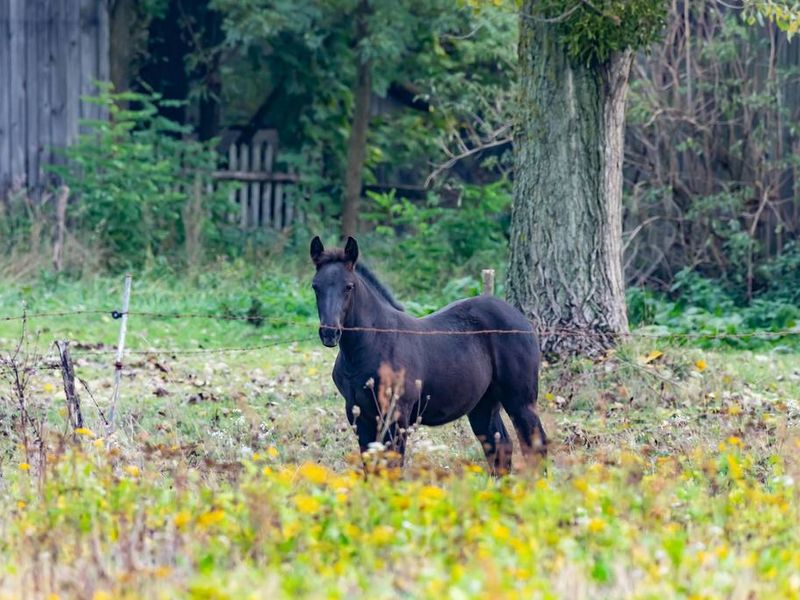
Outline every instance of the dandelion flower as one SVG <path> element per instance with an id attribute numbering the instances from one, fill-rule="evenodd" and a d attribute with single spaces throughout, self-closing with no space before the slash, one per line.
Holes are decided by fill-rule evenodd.
<path id="1" fill-rule="evenodd" d="M 89 437 L 95 437 L 95 436 L 94 432 L 90 429 L 83 427 L 79 427 L 74 430 L 74 434 Z"/>
<path id="2" fill-rule="evenodd" d="M 371 537 L 373 542 L 380 545 L 389 543 L 393 539 L 395 532 L 394 528 L 390 526 L 386 525 L 381 525 L 372 530 Z"/>
<path id="3" fill-rule="evenodd" d="M 186 510 L 182 510 L 175 514 L 173 521 L 176 527 L 180 529 L 184 528 L 191 520 L 191 514 Z"/>
<path id="4" fill-rule="evenodd" d="M 321 507 L 320 501 L 311 496 L 305 495 L 299 495 L 294 498 L 294 503 L 299 511 L 304 514 L 314 514 L 318 512 Z"/>
<path id="5" fill-rule="evenodd" d="M 603 531 L 606 527 L 605 521 L 599 518 L 593 518 L 587 523 L 587 528 L 590 533 L 598 533 Z"/>
<path id="6" fill-rule="evenodd" d="M 133 477 L 138 477 L 140 474 L 140 469 L 135 465 L 129 465 L 123 468 L 125 472 Z"/>
<path id="7" fill-rule="evenodd" d="M 30 470 L 30 466 L 28 463 L 24 462 L 22 463 L 20 463 L 18 468 L 22 471 L 28 471 Z"/>
<path id="8" fill-rule="evenodd" d="M 326 482 L 328 480 L 329 474 L 326 468 L 320 465 L 313 463 L 304 463 L 299 470 L 300 475 L 312 483 L 319 485 Z"/>
<path id="9" fill-rule="evenodd" d="M 224 510 L 220 509 L 214 509 L 203 514 L 198 517 L 197 522 L 199 526 L 203 527 L 207 527 L 216 524 L 220 522 L 224 519 L 225 515 Z"/>

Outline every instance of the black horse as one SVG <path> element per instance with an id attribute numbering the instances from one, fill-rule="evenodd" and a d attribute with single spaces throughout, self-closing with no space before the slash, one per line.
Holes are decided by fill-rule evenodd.
<path id="1" fill-rule="evenodd" d="M 319 336 L 326 347 L 340 347 L 333 371 L 333 380 L 346 401 L 347 419 L 355 426 L 361 451 L 366 451 L 370 443 L 377 441 L 403 455 L 408 427 L 419 422 L 426 425 L 441 425 L 467 415 L 475 435 L 482 442 L 489 465 L 494 474 L 510 471 L 513 446 L 499 412 L 502 406 L 512 419 L 526 458 L 545 455 L 547 441 L 541 422 L 534 410 L 537 401 L 540 352 L 538 340 L 530 324 L 517 309 L 497 298 L 482 296 L 458 301 L 422 319 L 409 316 L 371 272 L 358 262 L 358 244 L 351 236 L 343 249 L 325 250 L 319 236 L 311 241 L 310 254 L 317 271 L 313 281 L 320 321 Z"/>

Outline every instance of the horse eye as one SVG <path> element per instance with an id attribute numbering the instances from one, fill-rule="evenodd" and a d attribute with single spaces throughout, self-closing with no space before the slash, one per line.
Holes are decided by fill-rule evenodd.
<path id="1" fill-rule="evenodd" d="M 354 284 L 352 283 L 348 283 L 345 287 L 346 291 L 352 291 L 354 288 Z"/>

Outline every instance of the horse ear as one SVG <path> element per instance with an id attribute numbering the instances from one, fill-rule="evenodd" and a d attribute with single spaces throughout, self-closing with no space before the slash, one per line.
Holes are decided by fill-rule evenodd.
<path id="1" fill-rule="evenodd" d="M 357 261 L 359 253 L 357 241 L 352 237 L 348 236 L 344 252 L 346 261 L 354 266 Z"/>
<path id="2" fill-rule="evenodd" d="M 318 264 L 319 260 L 324 252 L 324 247 L 319 236 L 315 236 L 312 240 L 310 246 L 310 254 L 312 261 L 315 265 Z"/>

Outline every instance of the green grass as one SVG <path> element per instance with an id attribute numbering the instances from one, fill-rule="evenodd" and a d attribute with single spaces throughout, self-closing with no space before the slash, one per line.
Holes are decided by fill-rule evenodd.
<path id="1" fill-rule="evenodd" d="M 242 321 L 148 319 L 131 315 L 128 347 L 201 349 L 259 346 L 302 334 L 312 340 L 228 353 L 136 353 L 125 359 L 117 432 L 107 437 L 100 413 L 84 387 L 79 388 L 89 431 L 73 442 L 66 421 L 60 372 L 43 367 L 27 371 L 26 407 L 44 438 L 44 455 L 39 454 L 29 426 L 27 451 L 23 443 L 19 406 L 5 369 L 0 387 L 0 494 L 7 509 L 0 526 L 0 597 L 165 597 L 221 598 L 340 597 L 695 597 L 788 597 L 798 593 L 800 503 L 795 482 L 800 481 L 800 357 L 786 352 L 713 350 L 636 338 L 599 363 L 580 360 L 543 368 L 540 411 L 553 444 L 547 472 L 530 472 L 515 454 L 515 474 L 496 482 L 471 464 L 483 465 L 482 452 L 465 421 L 413 432 L 406 469 L 366 479 L 352 474 L 356 444 L 329 374 L 336 354 L 315 342 L 314 307 L 308 288 L 292 272 L 255 278 L 235 270 L 204 274 L 201 286 L 180 279 L 137 280 L 130 310 L 245 314 L 255 296 L 265 303 L 264 313 L 284 315 L 307 325 L 254 327 Z M 76 369 L 104 414 L 109 407 L 118 321 L 98 315 L 78 315 L 68 318 L 30 319 L 27 329 L 44 354 L 58 337 L 105 345 L 103 353 L 75 347 Z M 122 278 L 38 284 L 27 289 L 7 286 L 0 295 L 0 315 L 15 314 L 24 298 L 30 312 L 117 307 Z M 19 321 L 0 321 L 0 347 L 16 344 L 22 327 Z"/>

